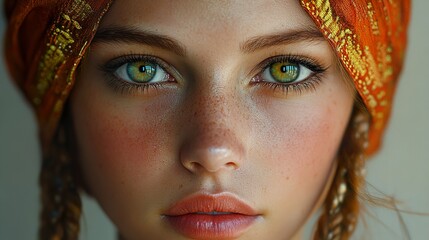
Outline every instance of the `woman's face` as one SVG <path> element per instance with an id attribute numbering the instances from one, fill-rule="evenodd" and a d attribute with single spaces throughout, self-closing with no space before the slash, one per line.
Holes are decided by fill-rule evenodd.
<path id="1" fill-rule="evenodd" d="M 83 176 L 88 189 L 117 227 L 124 239 L 287 239 L 298 238 L 300 230 L 308 218 L 321 204 L 336 166 L 336 154 L 351 113 L 353 97 L 336 64 L 337 60 L 329 44 L 316 29 L 315 25 L 296 0 L 274 1 L 184 1 L 162 0 L 156 2 L 139 0 L 121 0 L 114 3 L 104 18 L 85 59 L 81 64 L 78 79 L 70 102 Z"/>

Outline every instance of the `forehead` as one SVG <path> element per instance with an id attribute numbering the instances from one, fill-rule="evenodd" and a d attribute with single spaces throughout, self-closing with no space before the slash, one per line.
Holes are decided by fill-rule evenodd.
<path id="1" fill-rule="evenodd" d="M 292 29 L 315 26 L 311 19 L 301 7 L 297 0 L 220 0 L 159 0 L 155 1 L 149 0 L 122 0 L 115 1 L 103 20 L 100 26 L 123 25 L 136 27 L 158 33 L 184 37 L 197 34 L 201 37 L 205 37 L 209 38 L 214 37 L 218 40 L 224 36 L 227 38 L 236 37 L 240 39 L 244 39 L 255 35 L 264 34 L 272 32 L 285 31 Z"/>

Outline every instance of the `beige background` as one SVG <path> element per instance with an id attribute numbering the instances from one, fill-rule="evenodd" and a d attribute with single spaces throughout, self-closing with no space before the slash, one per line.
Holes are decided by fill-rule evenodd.
<path id="1" fill-rule="evenodd" d="M 429 6 L 429 1 L 417 0 L 413 4 L 413 13 L 410 31 L 409 51 L 401 81 L 399 85 L 392 118 L 385 138 L 383 150 L 368 163 L 368 182 L 386 194 L 391 195 L 402 201 L 400 208 L 429 213 L 429 76 L 429 21 L 427 13 Z M 37 178 L 40 160 L 34 118 L 30 110 L 9 80 L 4 68 L 3 58 L 0 62 L 0 240 L 19 239 L 36 239 L 39 206 Z M 394 211 L 377 208 L 369 208 L 370 212 L 377 218 L 366 217 L 368 227 L 364 229 L 361 222 L 358 234 L 352 239 L 405 239 L 400 229 L 399 221 Z M 94 202 L 84 197 L 84 219 L 82 224 L 83 228 L 81 239 L 98 239 L 113 240 L 115 235 L 114 229 Z M 429 239 L 429 216 L 423 217 L 414 215 L 404 214 L 404 219 L 412 239 Z M 0 23 L 1 37 L 5 28 L 3 14 Z M 309 229 L 304 239 L 309 239 Z"/>

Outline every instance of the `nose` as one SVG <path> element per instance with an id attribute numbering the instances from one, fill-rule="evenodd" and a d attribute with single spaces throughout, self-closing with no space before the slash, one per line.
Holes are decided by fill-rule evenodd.
<path id="1" fill-rule="evenodd" d="M 212 96 L 207 96 L 211 94 L 206 94 L 206 97 L 201 97 L 196 101 L 191 101 L 187 113 L 189 116 L 187 126 L 183 128 L 186 133 L 180 149 L 180 160 L 182 165 L 189 171 L 195 174 L 208 173 L 214 173 L 239 169 L 243 163 L 245 152 L 242 140 L 244 136 L 241 132 L 242 127 L 239 124 L 241 115 L 237 108 L 238 104 L 233 100 L 219 94 Z"/>
<path id="2" fill-rule="evenodd" d="M 215 173 L 224 170 L 235 170 L 241 167 L 244 153 L 242 145 L 237 140 L 237 139 L 231 131 L 227 129 L 215 128 L 217 129 L 209 129 L 206 131 L 201 131 L 196 134 L 185 142 L 181 149 L 180 155 L 181 163 L 186 169 L 193 173 L 201 173 L 205 172 L 210 173 Z"/>

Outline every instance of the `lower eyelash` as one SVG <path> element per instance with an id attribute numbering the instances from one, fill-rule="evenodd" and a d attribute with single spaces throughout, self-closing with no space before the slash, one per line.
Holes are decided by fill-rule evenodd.
<path id="1" fill-rule="evenodd" d="M 159 89 L 163 87 L 163 85 L 167 82 L 157 83 L 139 84 L 135 84 L 129 83 L 119 79 L 111 74 L 109 73 L 105 74 L 106 78 L 106 82 L 109 87 L 116 92 L 126 95 L 140 94 L 144 94 L 146 92 L 151 89 Z"/>
<path id="2" fill-rule="evenodd" d="M 307 91 L 316 91 L 316 86 L 322 82 L 322 73 L 315 73 L 307 79 L 301 82 L 289 84 L 283 84 L 271 82 L 261 81 L 256 82 L 256 84 L 273 89 L 271 90 L 275 91 L 281 90 L 286 96 L 291 92 L 295 93 L 299 95 Z M 121 80 L 107 73 L 106 78 L 108 86 L 116 92 L 127 95 L 134 94 L 143 94 L 151 89 L 161 89 L 166 82 L 161 83 L 141 84 L 132 84 Z"/>
<path id="3" fill-rule="evenodd" d="M 307 91 L 316 91 L 316 87 L 322 82 L 322 74 L 323 72 L 319 73 L 316 73 L 311 76 L 305 80 L 301 82 L 288 84 L 283 84 L 271 82 L 263 81 L 257 81 L 254 83 L 265 87 L 267 87 L 274 91 L 282 91 L 282 93 L 286 95 L 290 94 L 290 92 L 294 93 L 298 95 L 305 93 Z"/>

